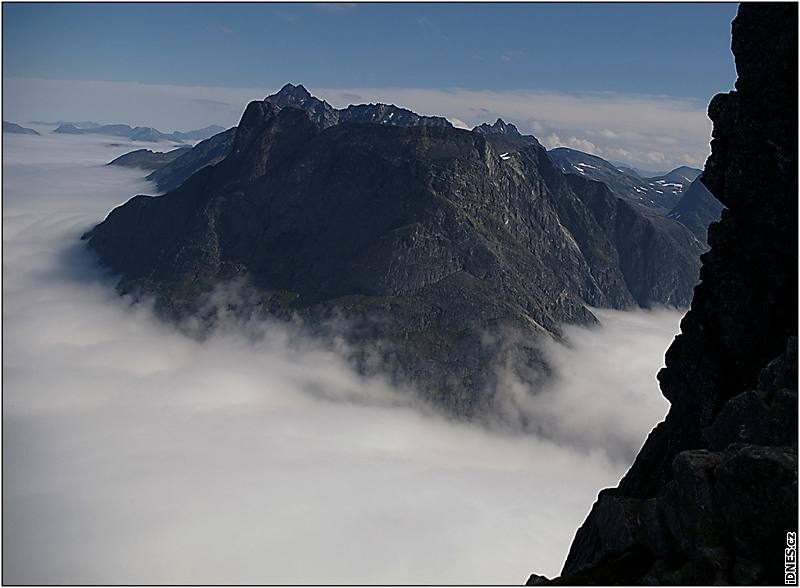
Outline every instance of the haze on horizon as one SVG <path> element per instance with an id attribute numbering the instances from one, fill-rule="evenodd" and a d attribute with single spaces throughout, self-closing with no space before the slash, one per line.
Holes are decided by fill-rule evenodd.
<path id="1" fill-rule="evenodd" d="M 265 97 L 287 82 L 300 83 L 338 108 L 360 102 L 381 101 L 448 118 L 455 124 L 470 127 L 500 117 L 537 136 L 547 147 L 567 146 L 647 170 L 662 171 L 685 164 L 701 168 L 707 154 L 710 125 L 704 110 L 713 94 L 731 89 L 735 76 L 728 35 L 736 4 L 339 4 L 132 4 L 4 4 L 4 119 L 23 124 L 33 120 L 87 120 L 157 127 L 165 132 L 212 125 L 235 126 L 247 101 Z"/>

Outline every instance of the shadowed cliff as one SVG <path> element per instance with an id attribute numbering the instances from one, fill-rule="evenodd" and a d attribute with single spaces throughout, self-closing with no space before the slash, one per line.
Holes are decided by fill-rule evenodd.
<path id="1" fill-rule="evenodd" d="M 678 335 L 666 354 L 666 366 L 658 375 L 663 394 L 672 404 L 668 417 L 652 431 L 634 464 L 616 489 L 603 490 L 574 540 L 558 584 L 783 584 L 786 533 L 797 528 L 797 4 L 742 4 L 734 21 L 732 46 L 738 74 L 735 91 L 715 96 L 708 108 L 714 127 L 711 153 L 702 180 L 725 208 L 720 221 L 709 228 L 710 251 L 702 256 L 701 281 Z M 548 583 L 547 579 L 533 574 L 528 584 Z"/>

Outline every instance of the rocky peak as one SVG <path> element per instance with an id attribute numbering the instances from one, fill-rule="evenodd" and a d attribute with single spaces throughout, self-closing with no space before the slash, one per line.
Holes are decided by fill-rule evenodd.
<path id="1" fill-rule="evenodd" d="M 344 109 L 336 109 L 326 102 L 315 97 L 302 85 L 287 84 L 278 92 L 268 97 L 264 100 L 281 108 L 290 107 L 299 108 L 307 112 L 312 121 L 323 129 L 341 123 L 368 123 L 395 126 L 418 126 L 453 127 L 444 117 L 432 116 L 422 116 L 410 110 L 390 104 L 369 104 L 351 105 Z"/>
<path id="2" fill-rule="evenodd" d="M 484 123 L 473 128 L 473 132 L 477 132 L 484 135 L 508 135 L 517 137 L 522 136 L 515 125 L 506 122 L 500 118 L 497 118 L 496 122 L 491 125 Z"/>
<path id="3" fill-rule="evenodd" d="M 295 85 L 288 82 L 276 93 L 268 97 L 270 101 L 282 106 L 292 105 L 303 106 L 310 100 L 314 98 L 302 84 Z"/>
<path id="4" fill-rule="evenodd" d="M 264 102 L 270 103 L 280 108 L 291 107 L 302 109 L 307 112 L 312 121 L 322 128 L 327 128 L 339 123 L 339 112 L 328 103 L 313 96 L 304 86 L 300 85 L 286 84 L 276 93 L 267 97 Z"/>

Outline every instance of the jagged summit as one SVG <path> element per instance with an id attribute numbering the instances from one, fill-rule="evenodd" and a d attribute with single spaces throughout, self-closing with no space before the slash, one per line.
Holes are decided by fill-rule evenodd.
<path id="1" fill-rule="evenodd" d="M 290 107 L 299 108 L 306 111 L 312 120 L 323 128 L 326 128 L 339 123 L 339 111 L 325 101 L 315 97 L 302 85 L 295 85 L 288 83 L 281 88 L 278 92 L 267 97 L 264 102 L 269 102 L 281 108 Z"/>
<path id="2" fill-rule="evenodd" d="M 276 93 L 271 96 L 276 101 L 296 101 L 300 103 L 303 103 L 309 99 L 313 98 L 310 92 L 301 84 L 296 85 L 289 83 L 287 83 Z"/>
<path id="3" fill-rule="evenodd" d="M 269 96 L 264 100 L 282 108 L 287 107 L 299 108 L 308 112 L 313 122 L 325 128 L 342 123 L 367 123 L 397 126 L 423 126 L 452 127 L 451 123 L 442 117 L 432 116 L 422 116 L 412 111 L 392 104 L 372 103 L 368 104 L 350 105 L 344 109 L 336 109 L 328 103 L 314 96 L 302 85 L 286 84 L 275 94 Z"/>
<path id="4" fill-rule="evenodd" d="M 491 125 L 484 123 L 473 128 L 473 132 L 477 132 L 486 135 L 501 135 L 522 136 L 521 134 L 515 125 L 510 123 L 506 123 L 502 118 L 497 118 L 496 122 Z"/>
<path id="5" fill-rule="evenodd" d="M 539 141 L 532 135 L 525 135 L 521 134 L 515 125 L 510 123 L 506 123 L 503 119 L 498 117 L 494 124 L 483 123 L 473 128 L 472 132 L 480 134 L 484 136 L 500 151 L 508 154 L 531 145 L 541 147 Z"/>

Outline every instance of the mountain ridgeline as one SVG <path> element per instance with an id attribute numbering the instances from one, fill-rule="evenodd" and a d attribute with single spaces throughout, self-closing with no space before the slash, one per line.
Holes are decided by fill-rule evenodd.
<path id="1" fill-rule="evenodd" d="M 276 94 L 248 105 L 237 127 L 205 141 L 151 175 L 171 190 L 159 197 L 135 196 L 84 236 L 103 264 L 120 276 L 119 291 L 155 297 L 157 310 L 172 320 L 204 313 L 211 292 L 223 284 L 246 283 L 249 293 L 247 308 L 272 316 L 297 319 L 320 336 L 344 335 L 350 345 L 352 361 L 363 371 L 378 369 L 415 388 L 431 401 L 461 416 L 477 417 L 490 413 L 499 391 L 498 364 L 512 365 L 516 376 L 534 387 L 547 370 L 536 343 L 541 336 L 559 337 L 563 323 L 589 325 L 597 321 L 586 305 L 620 309 L 658 305 L 686 306 L 691 299 L 704 246 L 685 226 L 665 216 L 648 214 L 600 182 L 562 172 L 535 139 L 500 121 L 471 131 L 455 128 L 444 118 L 419 115 L 393 105 L 369 104 L 338 110 L 291 83 Z"/>
<path id="2" fill-rule="evenodd" d="M 713 223 L 708 231 L 710 251 L 703 256 L 701 280 L 678 335 L 666 354 L 666 366 L 658 374 L 661 390 L 672 405 L 666 419 L 652 431 L 630 470 L 616 488 L 602 490 L 587 519 L 576 534 L 559 579 L 551 580 L 532 574 L 528 584 L 736 585 L 797 583 L 784 576 L 788 532 L 796 533 L 798 524 L 797 413 L 798 148 L 797 3 L 754 4 L 741 4 L 732 28 L 732 47 L 738 74 L 735 91 L 715 96 L 707 109 L 714 124 L 711 154 L 701 179 L 726 207 L 719 222 Z"/>

